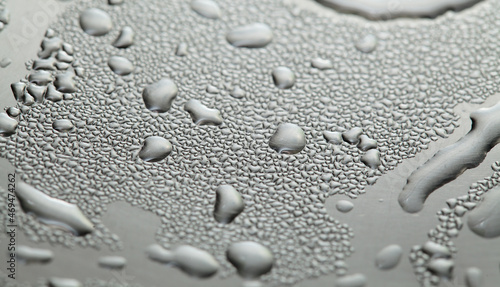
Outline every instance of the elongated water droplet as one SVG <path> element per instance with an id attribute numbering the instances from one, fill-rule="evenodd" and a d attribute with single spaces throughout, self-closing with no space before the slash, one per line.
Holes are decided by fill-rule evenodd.
<path id="1" fill-rule="evenodd" d="M 164 264 L 168 264 L 173 263 L 174 259 L 174 254 L 172 251 L 168 250 L 157 244 L 153 244 L 153 245 L 148 246 L 146 250 L 146 254 L 148 255 L 148 258 L 154 261 Z"/>
<path id="2" fill-rule="evenodd" d="M 305 135 L 302 129 L 298 126 L 294 124 L 288 123 L 284 123 L 279 125 L 277 129 L 270 139 L 269 144 L 270 147 L 275 150 L 279 153 L 290 154 L 294 154 L 298 153 L 305 147 L 306 143 Z"/>
<path id="3" fill-rule="evenodd" d="M 17 120 L 14 119 L 10 117 L 5 113 L 1 111 L 0 116 L 0 135 L 5 136 L 9 136 L 15 133 L 18 124 Z"/>
<path id="4" fill-rule="evenodd" d="M 228 42 L 232 45 L 236 47 L 257 48 L 261 48 L 266 46 L 272 41 L 273 37 L 273 33 L 271 29 L 268 25 L 261 23 L 255 23 L 235 28 L 226 34 L 226 38 Z"/>
<path id="5" fill-rule="evenodd" d="M 236 268 L 239 275 L 244 278 L 249 279 L 257 278 L 271 271 L 274 261 L 273 255 L 269 249 L 258 243 L 249 241 L 243 241 L 245 242 L 232 243 L 229 247 L 226 253 L 228 261 Z"/>
<path id="6" fill-rule="evenodd" d="M 219 269 L 219 265 L 215 258 L 209 253 L 203 250 L 187 245 L 183 245 L 176 248 L 174 253 L 174 257 L 175 265 L 180 269 L 186 273 L 191 276 L 202 278 L 207 278 L 215 275 Z"/>
<path id="7" fill-rule="evenodd" d="M 61 278 L 53 277 L 49 279 L 48 283 L 49 287 L 83 287 L 83 286 L 78 280 L 69 278 Z"/>
<path id="8" fill-rule="evenodd" d="M 319 58 L 319 57 L 311 60 L 311 66 L 320 70 L 325 70 L 334 68 L 333 67 L 333 63 L 331 60 L 327 59 Z"/>
<path id="9" fill-rule="evenodd" d="M 398 265 L 402 256 L 403 251 L 401 247 L 398 245 L 389 245 L 381 250 L 376 256 L 375 260 L 375 264 L 379 269 L 383 270 L 387 270 L 392 269 Z"/>
<path id="10" fill-rule="evenodd" d="M 28 263 L 47 263 L 51 261 L 54 257 L 53 251 L 46 249 L 33 248 L 28 246 L 21 245 L 17 247 L 16 251 L 16 255 L 19 260 Z"/>
<path id="11" fill-rule="evenodd" d="M 98 263 L 99 266 L 104 268 L 113 269 L 123 269 L 128 261 L 123 257 L 121 256 L 104 256 L 99 258 Z"/>
<path id="12" fill-rule="evenodd" d="M 244 202 L 240 194 L 232 186 L 228 185 L 222 185 L 217 188 L 216 193 L 216 201 L 214 209 L 214 216 L 217 221 L 223 223 L 229 223 L 233 221 L 235 217 L 239 215 L 243 211 L 244 207 Z"/>
<path id="13" fill-rule="evenodd" d="M 191 3 L 191 7 L 193 11 L 204 17 L 211 19 L 217 19 L 221 16 L 221 12 L 220 8 L 217 3 L 211 0 L 193 0 Z"/>
<path id="14" fill-rule="evenodd" d="M 101 36 L 107 34 L 112 28 L 112 21 L 110 16 L 104 11 L 100 9 L 94 8 L 90 8 L 81 13 L 80 18 L 80 25 L 84 32 L 90 35 L 95 36 Z"/>
<path id="15" fill-rule="evenodd" d="M 109 58 L 108 63 L 108 64 L 112 71 L 118 75 L 123 76 L 127 75 L 133 72 L 134 66 L 131 61 L 123 57 L 119 56 L 113 56 Z"/>
<path id="16" fill-rule="evenodd" d="M 69 120 L 65 119 L 61 119 L 53 122 L 53 128 L 58 131 L 61 132 L 67 132 L 72 130 L 74 126 L 72 122 Z"/>
<path id="17" fill-rule="evenodd" d="M 215 109 L 208 108 L 199 101 L 194 99 L 190 99 L 185 105 L 183 109 L 189 113 L 194 123 L 198 125 L 218 125 L 222 124 L 223 120 L 219 111 Z"/>
<path id="18" fill-rule="evenodd" d="M 338 132 L 334 132 L 324 131 L 323 134 L 324 138 L 329 142 L 333 144 L 341 144 L 342 142 L 342 134 Z"/>
<path id="19" fill-rule="evenodd" d="M 357 274 L 348 275 L 341 277 L 337 279 L 334 286 L 337 287 L 364 287 L 366 284 L 366 280 L 367 282 L 365 275 L 359 273 L 355 273 Z"/>
<path id="20" fill-rule="evenodd" d="M 452 275 L 454 267 L 454 263 L 453 261 L 449 259 L 438 258 L 432 260 L 428 263 L 427 268 L 433 273 L 441 277 L 450 278 L 452 277 Z"/>
<path id="21" fill-rule="evenodd" d="M 22 181 L 19 181 L 16 187 L 16 195 L 24 212 L 33 214 L 41 221 L 46 224 L 61 227 L 79 236 L 82 236 L 93 231 L 93 225 L 85 216 L 77 206 L 49 196 Z"/>

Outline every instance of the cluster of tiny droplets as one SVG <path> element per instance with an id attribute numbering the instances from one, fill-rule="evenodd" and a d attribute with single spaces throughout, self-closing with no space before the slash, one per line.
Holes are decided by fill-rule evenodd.
<path id="1" fill-rule="evenodd" d="M 84 69 L 85 76 L 75 78 L 78 90 L 71 99 L 34 105 L 21 114 L 16 134 L 1 141 L 1 154 L 14 164 L 22 179 L 51 196 L 76 204 L 96 225 L 96 232 L 79 238 L 47 228 L 28 215 L 20 216 L 24 231 L 33 241 L 118 249 L 119 243 L 99 220 L 109 203 L 122 200 L 157 214 L 162 223 L 155 239 L 167 248 L 179 243 L 193 245 L 209 252 L 223 265 L 221 276 L 235 274 L 225 257 L 225 251 L 231 242 L 250 240 L 261 243 L 273 252 L 276 262 L 271 272 L 262 279 L 273 284 L 290 283 L 331 273 L 342 275 L 346 272 L 344 261 L 354 251 L 349 241 L 354 234 L 349 227 L 327 215 L 322 202 L 328 197 L 342 194 L 354 198 L 363 193 L 367 184 L 427 147 L 429 143 L 452 133 L 459 122 L 452 109 L 460 102 L 479 103 L 496 92 L 500 82 L 498 29 L 485 29 L 500 20 L 497 11 L 499 3 L 488 1 L 459 15 L 448 14 L 435 20 L 399 21 L 373 24 L 352 16 L 321 16 L 307 10 L 293 11 L 279 1 L 265 0 L 258 4 L 244 1 L 218 1 L 224 13 L 217 21 L 200 17 L 184 1 L 125 1 L 123 5 L 108 6 L 101 1 L 76 1 L 52 27 L 58 36 L 75 47 L 75 57 Z M 344 155 L 332 155 L 333 146 L 323 139 L 322 131 L 344 131 L 360 126 L 366 135 L 377 141 L 382 163 L 375 171 L 360 162 L 361 151 L 345 143 L 340 147 Z M 226 42 L 225 35 L 232 28 L 254 22 L 267 23 L 273 30 L 273 42 L 262 49 L 234 48 Z M 215 222 L 212 215 L 216 187 L 229 183 L 241 193 L 246 203 L 245 210 L 229 226 Z M 179 93 L 168 113 L 157 114 L 145 109 L 141 93 L 145 86 L 162 78 L 169 78 L 178 84 Z M 298 124 L 306 134 L 307 146 L 296 155 L 279 154 L 269 148 L 268 141 L 278 125 L 284 122 Z M 79 26 L 79 14 L 88 7 L 96 7 L 108 12 L 113 22 L 113 30 L 104 37 L 86 35 Z M 173 144 L 173 151 L 164 161 L 149 164 L 134 156 L 144 139 L 153 135 L 165 137 Z M 200 99 L 206 106 L 219 109 L 224 120 L 221 126 L 195 126 L 182 105 L 191 98 Z M 298 79 L 293 89 L 279 90 L 273 85 L 270 73 L 276 66 L 288 66 Z M 107 60 L 114 54 L 132 60 L 136 68 L 131 75 L 120 77 L 108 69 Z M 123 26 L 131 26 L 136 35 L 134 45 L 124 50 L 111 45 Z M 375 34 L 379 40 L 375 51 L 366 54 L 355 49 L 354 42 L 364 34 Z M 51 123 L 58 119 L 70 119 L 76 128 L 65 135 L 54 131 Z M 321 71 L 310 66 L 313 57 L 331 59 L 333 69 Z M 245 90 L 245 97 L 236 100 L 229 95 L 235 85 Z M 181 57 L 174 55 L 178 43 L 188 44 L 188 55 Z M 220 93 L 213 94 L 206 91 L 208 84 L 216 87 Z M 346 154 L 352 156 L 352 162 L 341 162 Z"/>

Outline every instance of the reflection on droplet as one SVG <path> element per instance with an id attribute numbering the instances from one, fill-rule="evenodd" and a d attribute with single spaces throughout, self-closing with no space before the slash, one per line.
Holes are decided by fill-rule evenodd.
<path id="1" fill-rule="evenodd" d="M 67 132 L 72 130 L 74 126 L 72 122 L 69 120 L 65 119 L 61 119 L 59 120 L 55 120 L 53 123 L 53 128 L 58 131 L 61 132 Z"/>
<path id="2" fill-rule="evenodd" d="M 9 136 L 13 134 L 14 134 L 18 124 L 17 120 L 14 119 L 10 117 L 5 113 L 1 111 L 0 116 L 0 135 L 5 136 Z"/>
<path id="3" fill-rule="evenodd" d="M 244 207 L 244 202 L 241 196 L 236 189 L 229 185 L 222 185 L 217 188 L 216 193 L 216 201 L 214 209 L 214 216 L 217 221 L 223 223 L 229 223 L 233 221 L 235 217 L 239 215 L 243 211 Z"/>
<path id="4" fill-rule="evenodd" d="M 125 58 L 120 56 L 113 56 L 109 58 L 108 63 L 108 64 L 112 71 L 118 75 L 123 76 L 130 74 L 133 70 L 134 68 L 134 64 L 133 66 L 132 62 Z"/>
<path id="5" fill-rule="evenodd" d="M 236 268 L 239 275 L 244 278 L 249 279 L 257 278 L 271 271 L 274 261 L 273 255 L 269 249 L 258 243 L 250 241 L 244 241 L 231 244 L 226 253 L 228 261 Z"/>
<path id="6" fill-rule="evenodd" d="M 60 227 L 73 233 L 78 236 L 82 236 L 91 232 L 94 230 L 93 225 L 85 216 L 77 206 L 49 196 L 22 181 L 18 181 L 16 188 L 16 196 L 18 197 L 21 207 L 26 213 L 30 213 L 36 216 L 43 223 Z"/>
<path id="7" fill-rule="evenodd" d="M 345 200 L 339 200 L 336 205 L 337 210 L 341 212 L 346 213 L 352 210 L 354 207 L 353 203 L 349 201 Z"/>
<path id="8" fill-rule="evenodd" d="M 290 154 L 295 154 L 300 152 L 304 148 L 306 144 L 306 140 L 304 132 L 300 127 L 294 124 L 288 123 L 284 123 L 279 125 L 277 129 L 270 139 L 269 144 L 270 147 L 275 150 L 279 153 Z"/>
<path id="9" fill-rule="evenodd" d="M 377 253 L 375 260 L 375 264 L 379 269 L 383 270 L 387 270 L 392 269 L 398 265 L 402 256 L 403 251 L 401 247 L 398 245 L 389 245 Z"/>
<path id="10" fill-rule="evenodd" d="M 217 3 L 211 0 L 193 0 L 191 3 L 191 7 L 193 11 L 204 17 L 211 19 L 216 19 L 220 17 L 221 15 L 221 11 Z"/>
<path id="11" fill-rule="evenodd" d="M 469 227 L 473 232 L 479 236 L 486 238 L 495 238 L 500 236 L 500 188 L 495 188 L 487 192 L 483 202 L 480 203 L 475 209 L 471 211 L 467 222 Z"/>
<path id="12" fill-rule="evenodd" d="M 28 263 L 47 263 L 51 261 L 53 259 L 54 255 L 52 251 L 47 249 L 32 248 L 28 246 L 22 245 L 21 245 L 16 248 L 16 256 L 20 261 Z"/>
<path id="13" fill-rule="evenodd" d="M 146 87 L 143 92 L 143 99 L 146 106 L 149 110 L 158 112 L 162 113 L 168 111 L 171 106 L 173 101 L 178 93 L 178 89 L 176 84 L 172 80 L 168 79 L 163 79 Z"/>
<path id="14" fill-rule="evenodd" d="M 162 137 L 156 136 L 151 136 L 146 138 L 142 147 L 139 153 L 139 157 L 143 160 L 147 162 L 156 162 L 161 160 L 168 156 L 172 151 L 172 146 L 170 142 L 166 139 Z"/>
<path id="15" fill-rule="evenodd" d="M 218 125 L 222 124 L 223 120 L 219 111 L 215 109 L 208 108 L 199 101 L 194 99 L 190 99 L 184 106 L 184 110 L 189 113 L 193 121 L 197 125 Z"/>
<path id="16" fill-rule="evenodd" d="M 355 273 L 357 274 L 348 275 L 341 277 L 337 279 L 334 286 L 337 287 L 364 287 L 366 284 L 366 280 L 367 282 L 365 275 L 359 273 Z"/>
<path id="17" fill-rule="evenodd" d="M 296 77 L 295 79 L 295 75 L 293 71 L 286 67 L 277 67 L 272 71 L 272 75 L 273 81 L 276 86 L 277 87 L 281 89 L 288 89 L 292 87 L 295 83 Z"/>
<path id="18" fill-rule="evenodd" d="M 268 25 L 261 23 L 255 23 L 235 28 L 226 34 L 226 38 L 228 42 L 232 45 L 236 47 L 257 48 L 261 48 L 266 46 L 272 41 L 273 37 L 273 33 L 271 29 Z"/>
<path id="19" fill-rule="evenodd" d="M 107 34 L 112 28 L 112 22 L 111 18 L 108 13 L 100 9 L 94 8 L 90 8 L 81 13 L 80 18 L 80 25 L 84 32 L 90 35 L 95 36 L 101 36 Z"/>
<path id="20" fill-rule="evenodd" d="M 119 35 L 113 43 L 113 46 L 119 48 L 127 48 L 133 44 L 134 40 L 135 34 L 132 28 L 128 26 L 124 26 L 126 27 L 123 27 Z"/>
<path id="21" fill-rule="evenodd" d="M 98 263 L 99 266 L 104 268 L 113 269 L 123 269 L 128 261 L 123 257 L 121 256 L 104 256 L 99 258 Z"/>

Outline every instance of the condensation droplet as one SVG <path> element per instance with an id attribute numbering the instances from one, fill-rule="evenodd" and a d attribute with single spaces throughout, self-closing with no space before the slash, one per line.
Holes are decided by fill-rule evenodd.
<path id="1" fill-rule="evenodd" d="M 5 136 L 9 136 L 15 133 L 16 129 L 18 125 L 18 121 L 10 117 L 5 113 L 1 111 L 0 116 L 0 135 Z"/>
<path id="2" fill-rule="evenodd" d="M 168 156 L 172 151 L 172 146 L 170 142 L 166 139 L 162 137 L 158 136 L 151 136 L 146 138 L 142 147 L 138 154 L 141 159 L 147 162 L 156 162 L 161 160 Z"/>
<path id="3" fill-rule="evenodd" d="M 190 99 L 184 106 L 184 110 L 189 113 L 193 121 L 197 125 L 218 125 L 222 124 L 223 120 L 219 111 L 218 110 L 209 108 L 204 105 L 198 100 Z"/>
<path id="4" fill-rule="evenodd" d="M 204 17 L 211 19 L 217 19 L 221 16 L 221 12 L 220 8 L 216 2 L 211 0 L 193 0 L 191 3 L 191 7 L 193 11 Z"/>
<path id="5" fill-rule="evenodd" d="M 279 153 L 290 154 L 295 154 L 300 152 L 304 148 L 306 144 L 306 140 L 304 132 L 300 127 L 294 124 L 288 123 L 284 123 L 279 125 L 277 129 L 270 139 L 269 144 L 270 147 L 275 150 Z"/>
<path id="6" fill-rule="evenodd" d="M 475 234 L 484 238 L 495 238 L 500 236 L 500 188 L 494 188 L 486 193 L 483 201 L 473 210 L 469 214 L 467 223 L 471 231 L 473 231 Z"/>
<path id="7" fill-rule="evenodd" d="M 29 264 L 30 263 L 47 263 L 51 261 L 54 257 L 54 255 L 52 251 L 47 249 L 33 248 L 28 246 L 22 245 L 21 245 L 16 248 L 16 257 L 21 261 Z"/>
<path id="8" fill-rule="evenodd" d="M 241 196 L 236 189 L 229 185 L 222 185 L 217 188 L 216 193 L 216 200 L 214 210 L 214 216 L 216 220 L 221 223 L 229 223 L 233 221 L 235 217 L 239 215 L 244 209 L 244 202 Z"/>
<path id="9" fill-rule="evenodd" d="M 352 210 L 354 207 L 353 203 L 349 201 L 345 200 L 339 200 L 336 205 L 337 210 L 341 212 L 346 213 Z"/>
<path id="10" fill-rule="evenodd" d="M 236 47 L 257 48 L 261 48 L 266 46 L 272 41 L 273 37 L 273 33 L 271 29 L 268 25 L 261 23 L 254 23 L 245 26 L 241 26 L 234 29 L 227 33 L 226 38 L 228 42 L 232 45 Z"/>
<path id="11" fill-rule="evenodd" d="M 364 287 L 366 284 L 366 280 L 367 282 L 365 275 L 359 273 L 355 273 L 357 274 L 348 275 L 341 277 L 337 279 L 334 286 L 337 287 Z"/>
<path id="12" fill-rule="evenodd" d="M 277 87 L 281 89 L 288 89 L 292 87 L 295 83 L 296 79 L 295 75 L 293 71 L 286 67 L 276 67 L 272 72 L 272 77 L 273 81 L 276 86 Z"/>
<path id="13" fill-rule="evenodd" d="M 119 48 L 127 48 L 131 46 L 134 42 L 135 33 L 134 32 L 132 28 L 128 26 L 124 26 L 126 27 L 123 27 L 119 35 L 115 40 L 113 43 L 113 46 Z"/>
<path id="14" fill-rule="evenodd" d="M 53 277 L 49 279 L 48 282 L 49 287 L 83 287 L 83 286 L 78 280 L 69 278 L 63 278 Z"/>
<path id="15" fill-rule="evenodd" d="M 343 133 L 342 134 L 342 138 L 347 142 L 351 144 L 357 144 L 362 133 L 363 133 L 363 129 L 359 128 L 360 127 L 355 127 L 350 130 Z"/>
<path id="16" fill-rule="evenodd" d="M 311 66 L 320 70 L 325 70 L 334 68 L 333 67 L 333 62 L 330 60 L 317 57 L 311 60 Z"/>
<path id="17" fill-rule="evenodd" d="M 100 257 L 98 261 L 98 265 L 103 268 L 114 269 L 123 269 L 128 261 L 123 257 L 121 256 L 102 256 L 104 257 Z"/>
<path id="18" fill-rule="evenodd" d="M 383 270 L 387 270 L 392 269 L 398 265 L 402 256 L 403 250 L 399 245 L 389 245 L 384 248 L 377 253 L 375 260 L 375 264 L 379 269 Z"/>
<path id="19" fill-rule="evenodd" d="M 356 42 L 355 47 L 360 51 L 364 53 L 370 53 L 376 49 L 377 43 L 378 41 L 375 35 L 369 34 L 362 37 Z"/>
<path id="20" fill-rule="evenodd" d="M 252 279 L 257 278 L 271 271 L 274 261 L 273 255 L 269 249 L 258 243 L 250 241 L 246 241 L 242 242 L 232 243 L 227 250 L 226 255 L 229 262 L 236 268 L 239 275 L 246 279 Z"/>
<path id="21" fill-rule="evenodd" d="M 367 166 L 373 169 L 375 169 L 381 164 L 380 153 L 378 150 L 374 149 L 371 149 L 361 156 L 360 160 Z"/>
<path id="22" fill-rule="evenodd" d="M 465 279 L 465 280 L 467 287 L 482 287 L 483 285 L 483 274 L 481 270 L 480 269 L 475 267 L 471 267 L 466 270 Z"/>
<path id="23" fill-rule="evenodd" d="M 454 267 L 454 263 L 452 260 L 448 259 L 440 258 L 436 258 L 438 259 L 433 259 L 428 263 L 427 268 L 433 273 L 441 277 L 450 278 L 452 277 L 452 275 Z"/>
<path id="24" fill-rule="evenodd" d="M 59 120 L 55 120 L 53 123 L 53 128 L 59 132 L 67 132 L 72 130 L 74 126 L 72 122 L 69 120 L 65 119 L 61 119 Z"/>
<path id="25" fill-rule="evenodd" d="M 80 18 L 80 25 L 84 32 L 90 35 L 95 36 L 102 36 L 108 33 L 112 28 L 112 22 L 111 18 L 108 13 L 100 9 L 96 8 L 90 8 L 81 13 Z"/>
<path id="26" fill-rule="evenodd" d="M 149 110 L 162 113 L 168 111 L 170 108 L 174 99 L 175 99 L 178 93 L 178 88 L 176 84 L 172 80 L 168 79 L 163 79 L 146 87 L 143 92 L 143 99 L 146 106 Z"/>
<path id="27" fill-rule="evenodd" d="M 108 63 L 108 64 L 112 71 L 118 75 L 123 76 L 130 74 L 134 70 L 134 66 L 131 61 L 123 57 L 119 56 L 113 56 L 109 58 Z"/>

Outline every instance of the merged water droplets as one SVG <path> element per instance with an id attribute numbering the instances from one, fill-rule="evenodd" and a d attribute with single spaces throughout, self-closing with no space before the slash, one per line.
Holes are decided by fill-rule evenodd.
<path id="1" fill-rule="evenodd" d="M 269 144 L 270 147 L 275 150 L 279 153 L 290 154 L 295 154 L 300 152 L 304 148 L 306 144 L 306 140 L 304 132 L 300 127 L 294 124 L 288 123 L 284 123 L 279 125 L 277 129 L 270 139 Z"/>
<path id="2" fill-rule="evenodd" d="M 274 257 L 270 250 L 259 243 L 248 241 L 232 243 L 227 250 L 227 259 L 237 270 L 238 274 L 245 279 L 256 279 L 272 270 L 274 261 Z"/>
<path id="3" fill-rule="evenodd" d="M 96 8 L 89 8 L 82 12 L 80 16 L 80 25 L 84 32 L 90 35 L 95 36 L 102 36 L 106 34 L 111 30 L 113 26 L 111 18 L 108 13 L 100 9 Z"/>
<path id="4" fill-rule="evenodd" d="M 220 113 L 217 109 L 211 109 L 204 105 L 198 100 L 190 99 L 184 106 L 184 110 L 189 113 L 193 121 L 197 125 L 218 125 L 222 124 L 223 120 Z"/>
<path id="5" fill-rule="evenodd" d="M 93 225 L 85 216 L 77 206 L 58 199 L 53 198 L 45 194 L 24 182 L 19 180 L 16 187 L 16 195 L 23 210 L 27 213 L 33 214 L 41 221 L 49 225 L 60 227 L 73 233 L 78 236 L 82 236 L 91 232 L 94 230 Z"/>
<path id="6" fill-rule="evenodd" d="M 161 113 L 165 112 L 169 110 L 171 106 L 173 101 L 176 97 L 178 93 L 178 88 L 176 84 L 172 80 L 168 79 L 162 79 L 159 81 L 154 83 L 147 86 L 143 91 L 143 99 L 146 106 L 149 110 Z"/>
<path id="7" fill-rule="evenodd" d="M 226 38 L 228 42 L 232 45 L 236 47 L 257 48 L 261 48 L 267 46 L 273 39 L 273 33 L 271 29 L 267 24 L 259 23 L 254 23 L 248 25 L 235 28 L 227 33 Z"/>
<path id="8" fill-rule="evenodd" d="M 162 137 L 158 136 L 151 136 L 146 138 L 141 149 L 138 154 L 141 159 L 147 162 L 157 162 L 162 160 L 169 155 L 172 151 L 172 146 L 170 142 L 166 139 Z"/>

